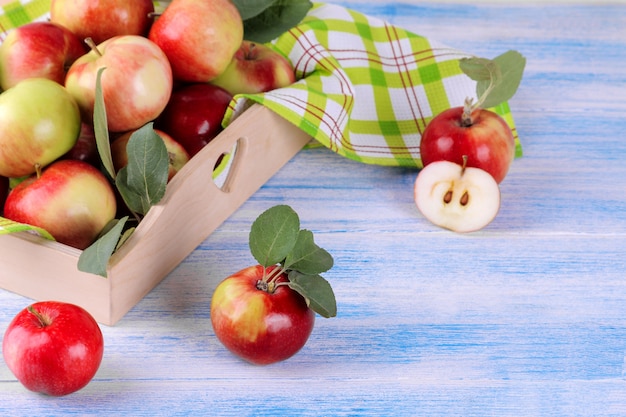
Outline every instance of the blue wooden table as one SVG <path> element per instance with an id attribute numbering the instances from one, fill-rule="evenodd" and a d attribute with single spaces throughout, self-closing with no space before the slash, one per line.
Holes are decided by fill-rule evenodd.
<path id="1" fill-rule="evenodd" d="M 520 3 L 463 5 L 418 2 L 406 3 L 369 1 L 336 2 L 480 56 L 492 57 L 513 48 L 528 58 L 524 80 L 511 105 L 525 153 L 502 183 L 502 208 L 497 218 L 481 232 L 461 236 L 430 225 L 415 209 L 412 190 L 417 171 L 366 165 L 344 159 L 325 149 L 303 150 L 114 327 L 103 327 L 106 346 L 102 365 L 93 381 L 80 392 L 58 399 L 27 392 L 0 361 L 0 416 L 86 415 L 145 416 L 213 415 L 218 416 L 345 416 L 349 415 L 500 416 L 624 416 L 626 410 L 626 7 L 622 5 L 525 5 Z M 240 361 L 222 347 L 213 333 L 209 317 L 210 296 L 220 279 L 254 262 L 246 246 L 250 223 L 266 208 L 284 202 L 299 212 L 303 226 L 315 231 L 317 241 L 335 256 L 336 266 L 324 276 L 333 284 L 338 300 L 338 317 L 318 320 L 308 344 L 291 360 L 260 368 Z M 31 300 L 0 290 L 0 329 L 3 333 L 11 318 Z"/>

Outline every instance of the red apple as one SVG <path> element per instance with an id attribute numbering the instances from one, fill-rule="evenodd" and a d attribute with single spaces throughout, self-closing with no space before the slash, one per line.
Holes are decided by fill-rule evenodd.
<path id="1" fill-rule="evenodd" d="M 43 167 L 62 156 L 74 146 L 80 133 L 81 119 L 79 109 L 74 99 L 63 86 L 51 80 L 43 78 L 28 78 L 0 94 L 0 175 L 11 177 L 21 177 L 34 173 L 37 166 Z"/>
<path id="2" fill-rule="evenodd" d="M 155 128 L 155 132 L 162 138 L 168 153 L 169 159 L 169 170 L 168 181 L 172 179 L 177 172 L 187 163 L 190 157 L 188 153 L 183 146 L 176 141 L 169 135 Z M 116 138 L 111 144 L 111 150 L 112 158 L 115 170 L 118 171 L 128 164 L 128 156 L 126 149 L 128 142 L 134 131 L 130 131 Z"/>
<path id="3" fill-rule="evenodd" d="M 190 156 L 194 155 L 222 131 L 222 121 L 229 104 L 232 99 L 232 95 L 222 88 L 206 83 L 195 83 L 180 87 L 174 91 L 166 107 L 155 123 L 156 127 L 170 135 L 186 149 Z"/>
<path id="4" fill-rule="evenodd" d="M 5 332 L 2 344 L 4 361 L 15 376 L 26 388 L 32 391 L 53 396 L 61 396 L 73 393 L 84 387 L 92 380 L 100 366 L 104 349 L 104 342 L 100 327 L 91 315 L 81 307 L 67 303 L 51 301 L 45 301 L 32 304 L 18 313 L 9 324 Z"/>
<path id="5" fill-rule="evenodd" d="M 4 217 L 18 222 L 40 227 L 49 232 L 57 241 L 79 249 L 84 249 L 94 241 L 107 224 L 116 215 L 116 199 L 114 191 L 107 179 L 99 170 L 85 162 L 74 160 L 60 160 L 46 167 L 41 174 L 36 174 L 21 182 L 10 192 L 5 204 Z"/>
<path id="6" fill-rule="evenodd" d="M 244 40 L 226 69 L 215 79 L 210 82 L 224 88 L 232 94 L 247 93 L 260 93 L 288 86 L 295 82 L 295 74 L 291 62 L 285 57 L 276 51 L 265 45 Z"/>
<path id="7" fill-rule="evenodd" d="M 161 47 L 171 62 L 175 80 L 193 82 L 207 82 L 218 76 L 229 64 L 233 55 L 240 45 L 243 39 L 243 21 L 236 6 L 229 0 L 173 0 L 151 27 L 149 38 Z"/>
<path id="8" fill-rule="evenodd" d="M 467 156 L 466 166 L 479 168 L 490 173 L 499 184 L 504 179 L 514 158 L 515 152 L 515 144 L 513 135 L 510 128 L 501 116 L 492 111 L 478 108 L 468 113 L 464 107 L 455 107 L 444 111 L 433 118 L 427 126 L 422 136 L 420 147 L 421 158 L 424 166 L 436 161 L 444 160 L 463 165 L 463 155 Z"/>
<path id="9" fill-rule="evenodd" d="M 82 123 L 80 134 L 76 144 L 61 158 L 66 159 L 74 159 L 83 161 L 97 167 L 100 165 L 100 157 L 98 152 L 96 140 L 93 126 L 87 123 Z"/>
<path id="10" fill-rule="evenodd" d="M 155 43 L 142 36 L 127 35 L 112 38 L 92 48 L 87 54 L 75 61 L 68 71 L 65 86 L 75 99 L 81 109 L 84 121 L 91 122 L 93 115 L 97 74 L 99 69 L 105 68 L 102 74 L 101 84 L 106 110 L 109 131 L 124 132 L 136 129 L 155 119 L 165 107 L 170 97 L 173 85 L 171 68 L 167 58 Z"/>
<path id="11" fill-rule="evenodd" d="M 244 269 L 222 281 L 215 290 L 211 304 L 211 321 L 216 335 L 226 348 L 236 355 L 254 364 L 265 365 L 287 359 L 297 353 L 306 343 L 314 327 L 315 313 L 308 307 L 304 298 L 286 285 L 278 285 L 272 293 L 256 287 L 263 276 L 264 266 L 258 265 Z M 289 279 L 283 272 L 276 282 L 283 282 Z M 276 268 L 272 266 L 269 270 Z"/>
<path id="12" fill-rule="evenodd" d="M 72 31 L 81 39 L 92 38 L 96 43 L 100 43 L 112 37 L 122 35 L 133 35 L 146 36 L 153 19 L 154 6 L 152 0 L 52 0 L 50 6 L 50 20 L 66 27 Z"/>
<path id="13" fill-rule="evenodd" d="M 10 31 L 0 46 L 0 87 L 5 90 L 15 85 L 20 81 L 29 78 L 42 77 L 55 81 L 60 84 L 64 84 L 67 69 L 74 61 L 87 52 L 85 44 L 73 33 L 65 27 L 49 22 L 39 21 L 29 23 Z"/>

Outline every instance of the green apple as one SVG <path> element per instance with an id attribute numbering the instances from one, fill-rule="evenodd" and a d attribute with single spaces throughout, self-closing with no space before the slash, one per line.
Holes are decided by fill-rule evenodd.
<path id="1" fill-rule="evenodd" d="M 40 227 L 49 232 L 57 241 L 82 250 L 92 244 L 110 220 L 114 219 L 116 212 L 116 198 L 113 188 L 102 172 L 86 162 L 75 160 L 59 160 L 21 182 L 10 192 L 5 203 L 3 216 L 14 221 Z"/>
<path id="2" fill-rule="evenodd" d="M 46 166 L 66 153 L 74 146 L 79 136 L 81 127 L 81 117 L 77 103 L 64 87 L 54 81 L 43 78 L 31 78 L 22 81 L 0 94 L 0 175 L 8 177 L 19 177 L 36 173 L 36 166 Z"/>

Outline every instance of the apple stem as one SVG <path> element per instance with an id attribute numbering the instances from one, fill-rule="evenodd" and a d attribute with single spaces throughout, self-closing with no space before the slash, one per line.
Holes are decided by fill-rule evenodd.
<path id="1" fill-rule="evenodd" d="M 45 315 L 34 309 L 32 305 L 27 307 L 27 310 L 37 318 L 42 327 L 46 327 L 50 325 L 51 321 L 49 317 Z"/>
<path id="2" fill-rule="evenodd" d="M 42 169 L 41 164 L 37 163 L 35 165 L 35 171 L 37 179 L 39 179 L 41 177 L 42 173 Z"/>
<path id="3" fill-rule="evenodd" d="M 469 127 L 473 125 L 473 123 L 472 114 L 475 108 L 473 105 L 473 99 L 469 97 L 465 99 L 462 116 L 461 117 L 461 123 L 462 127 Z"/>
<path id="4" fill-rule="evenodd" d="M 156 12 L 152 12 L 148 13 L 148 19 L 153 19 L 161 16 L 161 13 Z"/>
<path id="5" fill-rule="evenodd" d="M 89 37 L 85 39 L 85 43 L 89 46 L 91 50 L 95 52 L 98 56 L 102 56 L 102 54 L 97 47 L 96 43 L 95 43 L 91 37 Z"/>

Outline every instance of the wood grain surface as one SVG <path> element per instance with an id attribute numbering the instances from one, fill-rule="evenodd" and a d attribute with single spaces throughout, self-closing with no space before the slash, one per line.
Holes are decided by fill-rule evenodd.
<path id="1" fill-rule="evenodd" d="M 511 48 L 528 57 L 525 77 L 511 105 L 524 151 L 502 184 L 502 206 L 499 215 L 485 230 L 461 236 L 432 226 L 416 211 L 412 190 L 417 171 L 366 165 L 347 160 L 325 149 L 304 149 L 206 240 L 155 289 L 113 327 L 103 326 L 106 352 L 99 372 L 85 389 L 64 398 L 50 398 L 26 391 L 0 361 L 0 416 L 80 415 L 156 416 L 626 416 L 626 7 L 618 4 L 524 4 L 512 2 L 469 4 L 360 1 L 335 1 L 479 56 L 493 57 Z M 209 309 L 212 292 L 221 279 L 254 262 L 246 246 L 250 224 L 260 212 L 275 204 L 289 204 L 299 213 L 303 226 L 314 231 L 317 241 L 335 257 L 335 267 L 325 275 L 335 288 L 339 316 L 329 319 L 318 318 L 312 335 L 304 349 L 287 361 L 266 367 L 253 366 L 236 359 L 219 344 L 210 325 Z M 31 300 L 0 290 L 0 329 L 3 333 L 11 318 Z"/>

